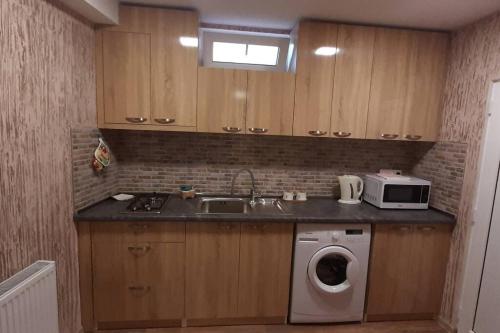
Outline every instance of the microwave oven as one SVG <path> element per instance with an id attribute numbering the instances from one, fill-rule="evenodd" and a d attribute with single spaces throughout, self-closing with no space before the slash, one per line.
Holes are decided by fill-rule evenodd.
<path id="1" fill-rule="evenodd" d="M 387 209 L 428 209 L 429 199 L 431 186 L 431 182 L 426 180 L 410 176 L 392 175 L 368 174 L 364 180 L 364 187 L 363 200 L 377 207 Z"/>

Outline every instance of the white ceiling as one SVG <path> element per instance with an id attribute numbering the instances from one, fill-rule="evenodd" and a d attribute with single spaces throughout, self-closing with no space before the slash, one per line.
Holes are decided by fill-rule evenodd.
<path id="1" fill-rule="evenodd" d="M 128 3 L 194 8 L 199 10 L 202 22 L 208 23 L 267 28 L 288 29 L 292 28 L 299 18 L 304 17 L 326 19 L 347 22 L 394 26 L 446 30 L 451 30 L 455 29 L 500 10 L 500 0 L 125 0 L 121 0 Z"/>

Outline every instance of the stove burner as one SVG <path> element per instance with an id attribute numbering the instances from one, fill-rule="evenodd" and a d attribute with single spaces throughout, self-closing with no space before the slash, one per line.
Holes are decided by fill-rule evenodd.
<path id="1" fill-rule="evenodd" d="M 154 194 L 152 195 L 143 195 L 137 196 L 135 200 L 131 203 L 129 205 L 126 209 L 130 212 L 145 212 L 160 213 L 161 209 L 165 203 L 168 197 L 167 195 L 163 196 Z"/>

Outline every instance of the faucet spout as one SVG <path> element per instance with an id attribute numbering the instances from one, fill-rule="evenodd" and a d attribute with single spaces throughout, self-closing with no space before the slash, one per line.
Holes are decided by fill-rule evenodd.
<path id="1" fill-rule="evenodd" d="M 230 193 L 232 197 L 234 194 L 234 190 L 235 182 L 237 178 L 242 172 L 246 172 L 250 175 L 252 183 L 252 188 L 250 194 L 251 194 L 251 198 L 250 205 L 253 206 L 256 204 L 256 199 L 258 196 L 256 191 L 255 178 L 253 172 L 249 169 L 242 169 L 238 171 L 237 171 L 233 177 L 232 180 Z"/>

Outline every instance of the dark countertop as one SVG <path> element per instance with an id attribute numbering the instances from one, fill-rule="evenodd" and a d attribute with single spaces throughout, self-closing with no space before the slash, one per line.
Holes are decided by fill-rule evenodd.
<path id="1" fill-rule="evenodd" d="M 74 220 L 78 222 L 83 221 L 207 221 L 222 222 L 226 221 L 241 222 L 277 222 L 300 223 L 373 223 L 424 224 L 453 224 L 457 221 L 454 216 L 434 209 L 422 210 L 394 210 L 380 209 L 367 203 L 362 203 L 358 205 L 349 205 L 341 204 L 332 198 L 310 198 L 305 202 L 284 202 L 289 214 L 285 215 L 237 214 L 198 214 L 198 199 L 182 200 L 178 195 L 171 195 L 160 213 L 122 213 L 131 201 L 119 201 L 109 198 L 75 213 Z"/>

